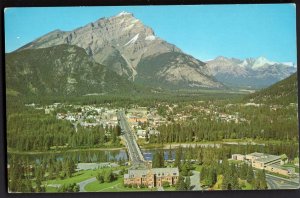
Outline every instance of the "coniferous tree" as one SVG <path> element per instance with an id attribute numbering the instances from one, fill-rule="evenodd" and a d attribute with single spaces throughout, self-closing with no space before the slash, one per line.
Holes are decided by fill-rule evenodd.
<path id="1" fill-rule="evenodd" d="M 191 188 L 191 181 L 189 176 L 187 176 L 185 180 L 186 190 L 190 190 Z"/>
<path id="2" fill-rule="evenodd" d="M 180 168 L 181 164 L 182 154 L 182 148 L 180 147 L 179 146 L 176 150 L 175 155 L 175 159 L 174 166 Z"/>
<path id="3" fill-rule="evenodd" d="M 247 179 L 248 165 L 245 163 L 243 163 L 240 168 L 240 172 L 239 176 L 242 180 L 246 180 Z"/>
<path id="4" fill-rule="evenodd" d="M 104 179 L 104 181 L 110 183 L 111 182 L 115 179 L 114 176 L 114 175 L 111 169 L 109 169 L 109 170 L 105 172 Z"/>
<path id="5" fill-rule="evenodd" d="M 249 166 L 248 167 L 246 179 L 248 183 L 253 184 L 254 184 L 254 174 L 252 166 L 251 165 Z"/>
<path id="6" fill-rule="evenodd" d="M 184 180 L 185 180 L 184 177 L 183 177 L 180 175 L 179 174 L 178 180 L 175 186 L 175 189 L 178 191 L 186 191 L 187 189 L 187 188 L 186 184 Z"/>
<path id="7" fill-rule="evenodd" d="M 263 170 L 257 170 L 256 174 L 255 183 L 255 189 L 259 190 L 263 190 L 267 189 L 267 185 L 265 171 Z"/>

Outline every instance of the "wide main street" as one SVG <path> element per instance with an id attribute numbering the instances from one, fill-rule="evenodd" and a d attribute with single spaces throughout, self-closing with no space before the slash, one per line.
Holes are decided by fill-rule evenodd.
<path id="1" fill-rule="evenodd" d="M 132 168 L 145 168 L 145 161 L 143 157 L 142 153 L 136 142 L 135 138 L 129 125 L 126 117 L 124 111 L 119 111 L 117 114 L 119 122 L 124 139 L 126 143 L 126 147 L 127 147 L 130 159 L 132 164 Z"/>

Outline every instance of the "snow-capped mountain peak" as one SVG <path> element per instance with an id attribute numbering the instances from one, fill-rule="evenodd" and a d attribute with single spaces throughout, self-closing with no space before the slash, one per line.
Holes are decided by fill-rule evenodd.
<path id="1" fill-rule="evenodd" d="M 277 63 L 278 62 L 273 62 L 268 60 L 268 59 L 264 57 L 260 57 L 256 59 L 252 67 L 252 69 L 256 69 L 263 66 L 268 65 L 273 65 Z"/>
<path id="2" fill-rule="evenodd" d="M 294 67 L 295 67 L 295 64 L 292 62 L 283 62 L 281 63 L 287 66 Z"/>
<path id="3" fill-rule="evenodd" d="M 126 15 L 131 15 L 133 14 L 125 11 L 123 11 L 121 12 L 117 15 L 115 16 L 118 17 Z"/>
<path id="4" fill-rule="evenodd" d="M 287 77 L 293 73 L 297 71 L 296 65 L 290 62 L 285 62 L 283 63 L 279 62 L 271 61 L 264 57 L 252 58 L 247 58 L 243 60 L 238 60 L 240 59 L 221 57 L 219 56 L 213 60 L 207 62 L 207 66 L 210 74 L 211 75 L 221 82 L 229 86 L 233 86 L 261 88 L 266 87 L 283 79 Z"/>

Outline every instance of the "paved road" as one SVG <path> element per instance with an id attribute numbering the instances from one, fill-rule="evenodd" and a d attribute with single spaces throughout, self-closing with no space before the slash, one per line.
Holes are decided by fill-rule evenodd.
<path id="1" fill-rule="evenodd" d="M 193 191 L 198 191 L 202 190 L 201 186 L 200 185 L 200 172 L 198 171 L 192 171 L 193 175 L 191 177 L 190 175 L 191 186 Z"/>
<path id="2" fill-rule="evenodd" d="M 92 177 L 94 178 L 91 178 L 87 180 L 77 183 L 78 184 L 80 188 L 80 192 L 87 192 L 85 190 L 85 186 L 88 184 L 97 180 L 96 177 Z"/>
<path id="3" fill-rule="evenodd" d="M 97 180 L 96 177 L 94 177 L 89 179 L 88 179 L 81 182 L 77 183 L 78 184 L 80 188 L 80 192 L 87 192 L 85 190 L 85 186 L 88 185 L 88 184 L 93 182 Z M 119 174 L 121 170 L 117 170 L 113 171 L 113 173 L 118 174 Z"/>
<path id="4" fill-rule="evenodd" d="M 266 178 L 267 184 L 269 189 L 298 189 L 299 187 L 299 182 L 297 182 L 287 179 L 276 176 L 270 175 L 271 174 L 266 174 Z"/>
<path id="5" fill-rule="evenodd" d="M 130 128 L 125 115 L 124 111 L 120 111 L 117 113 L 119 122 L 123 135 L 124 139 L 126 143 L 126 147 L 127 147 L 130 159 L 132 163 L 132 168 L 145 168 L 145 164 L 143 156 L 140 149 L 137 144 L 133 134 Z"/>

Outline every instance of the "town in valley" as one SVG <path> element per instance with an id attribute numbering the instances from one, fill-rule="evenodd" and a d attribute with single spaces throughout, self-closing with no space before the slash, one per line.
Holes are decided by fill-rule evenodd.
<path id="1" fill-rule="evenodd" d="M 46 9 L 37 7 L 27 8 L 9 8 L 5 12 L 5 81 L 7 164 L 7 185 L 9 193 L 40 193 L 190 191 L 245 190 L 299 189 L 299 142 L 298 87 L 296 51 L 296 17 L 294 4 L 247 4 L 241 5 L 141 6 L 50 7 Z"/>

